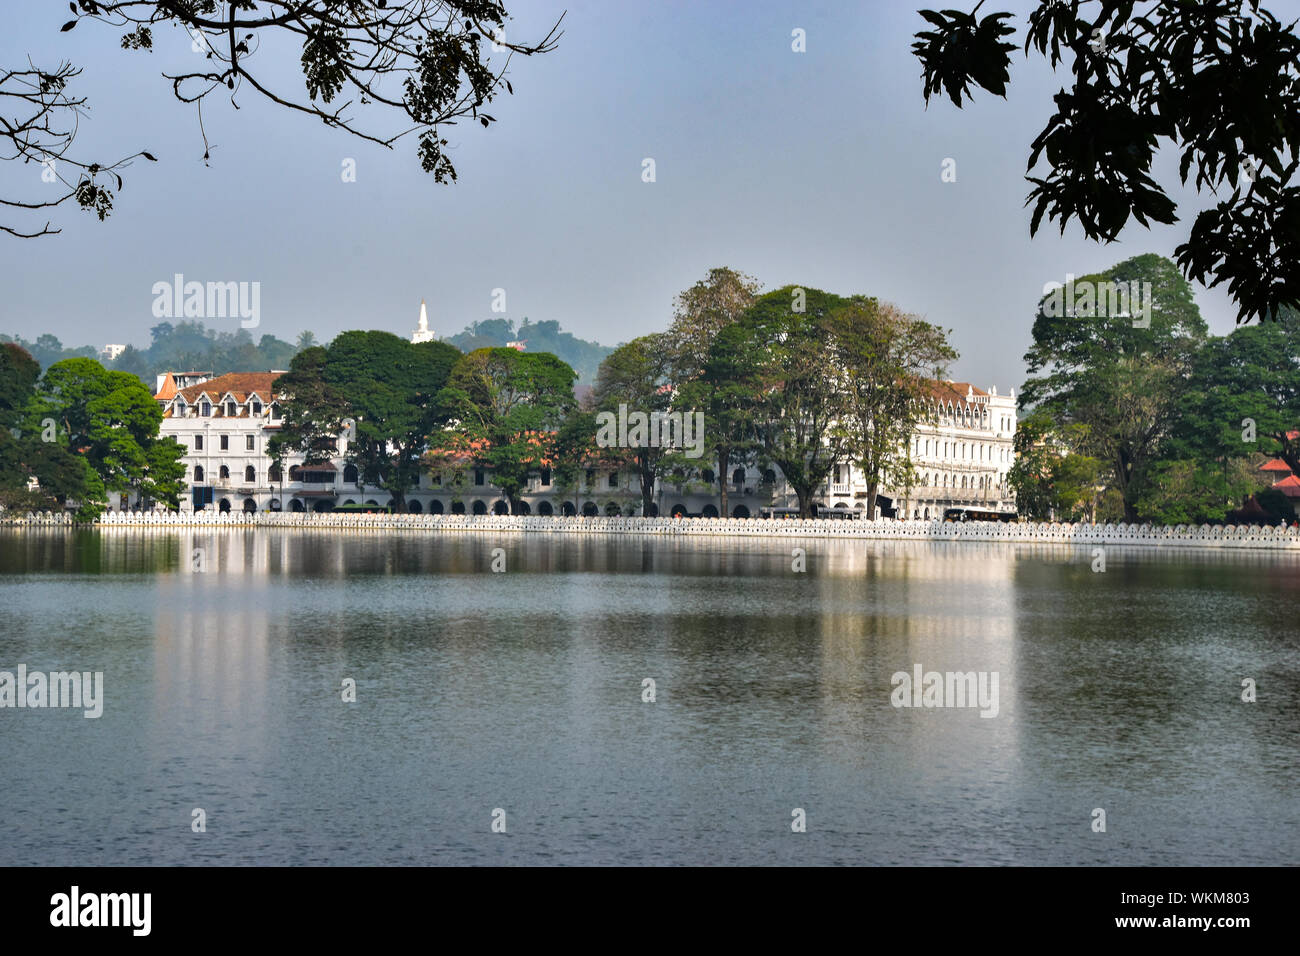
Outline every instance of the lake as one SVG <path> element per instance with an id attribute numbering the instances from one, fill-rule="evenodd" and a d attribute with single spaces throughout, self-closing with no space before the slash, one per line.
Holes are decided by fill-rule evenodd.
<path id="1" fill-rule="evenodd" d="M 1300 556 L 1263 552 L 1174 552 L 1107 546 L 1105 572 L 1094 572 L 1089 548 L 1001 543 L 347 532 L 264 530 L 0 530 L 0 672 L 102 672 L 102 717 L 86 719 L 81 708 L 0 708 L 1 864 L 1292 864 L 1300 854 Z M 968 673 L 997 699 L 933 707 L 894 677 Z M 950 679 L 932 702 L 956 704 Z M 1256 701 L 1243 702 L 1243 680 L 1254 681 Z"/>

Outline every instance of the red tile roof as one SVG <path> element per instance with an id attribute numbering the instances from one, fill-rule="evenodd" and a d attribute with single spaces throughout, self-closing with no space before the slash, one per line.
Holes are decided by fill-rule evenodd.
<path id="1" fill-rule="evenodd" d="M 1276 472 L 1284 475 L 1288 475 L 1292 473 L 1291 467 L 1282 458 L 1276 458 L 1261 466 L 1259 470 L 1266 472 Z"/>
<path id="2" fill-rule="evenodd" d="M 976 397 L 988 396 L 987 392 L 966 382 L 933 381 L 926 383 L 926 390 L 930 398 L 940 402 L 966 403 L 968 392 Z"/>
<path id="3" fill-rule="evenodd" d="M 174 398 L 178 391 L 176 384 L 171 372 L 166 372 L 165 376 L 159 392 L 154 396 L 156 400 L 163 401 L 168 401 Z"/>
<path id="4" fill-rule="evenodd" d="M 202 395 L 207 395 L 213 403 L 215 416 L 220 417 L 225 408 L 218 407 L 224 395 L 231 394 L 235 401 L 242 404 L 255 392 L 265 402 L 270 402 L 273 398 L 272 383 L 278 376 L 270 372 L 252 372 L 248 373 L 229 373 L 180 390 L 176 394 L 180 395 L 188 405 L 194 405 Z M 170 409 L 165 413 L 170 415 Z"/>
<path id="5" fill-rule="evenodd" d="M 1294 475 L 1291 475 L 1271 486 L 1271 487 L 1280 491 L 1288 498 L 1300 498 L 1300 478 Z"/>

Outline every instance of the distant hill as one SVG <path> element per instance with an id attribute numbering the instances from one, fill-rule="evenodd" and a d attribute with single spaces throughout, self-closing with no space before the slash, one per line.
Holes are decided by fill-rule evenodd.
<path id="1" fill-rule="evenodd" d="M 502 318 L 473 322 L 463 332 L 447 337 L 446 341 L 466 352 L 489 347 L 504 347 L 510 341 L 523 340 L 527 352 L 548 352 L 555 355 L 575 369 L 579 376 L 577 385 L 590 385 L 594 383 L 600 363 L 613 349 L 609 347 L 577 338 L 570 333 L 561 331 L 558 321 L 544 321 L 533 324 L 525 317 L 517 328 L 512 320 Z"/>

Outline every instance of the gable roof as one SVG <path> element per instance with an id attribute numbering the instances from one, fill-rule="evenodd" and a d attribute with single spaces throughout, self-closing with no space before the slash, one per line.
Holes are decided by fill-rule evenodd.
<path id="1" fill-rule="evenodd" d="M 1287 498 L 1300 498 L 1300 478 L 1294 475 L 1290 475 L 1270 487 L 1281 491 Z"/>
<path id="2" fill-rule="evenodd" d="M 158 393 L 154 396 L 156 400 L 163 401 L 169 401 L 175 397 L 178 391 L 176 383 L 171 372 L 166 372 Z"/>
<path id="3" fill-rule="evenodd" d="M 932 400 L 946 404 L 950 401 L 955 404 L 966 404 L 968 393 L 976 398 L 989 396 L 987 392 L 967 382 L 933 381 L 926 381 L 925 386 L 925 391 Z"/>
<path id="4" fill-rule="evenodd" d="M 279 375 L 269 372 L 247 372 L 243 373 L 229 373 L 180 390 L 175 393 L 188 405 L 196 404 L 202 396 L 207 395 L 214 406 L 214 411 L 218 417 L 225 412 L 220 400 L 229 395 L 240 404 L 246 403 L 251 395 L 256 394 L 265 402 L 273 400 L 272 383 Z M 170 406 L 164 414 L 171 415 Z"/>

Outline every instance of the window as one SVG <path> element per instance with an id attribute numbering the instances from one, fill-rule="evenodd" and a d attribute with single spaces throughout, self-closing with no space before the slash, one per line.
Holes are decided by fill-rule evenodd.
<path id="1" fill-rule="evenodd" d="M 250 465 L 245 468 L 245 473 L 244 478 L 247 483 L 255 483 L 256 480 L 254 467 Z"/>
<path id="2" fill-rule="evenodd" d="M 742 468 L 737 468 L 733 473 L 732 480 L 735 485 L 743 485 L 745 478 L 745 470 Z"/>
<path id="3" fill-rule="evenodd" d="M 260 401 L 254 400 L 251 404 L 253 416 L 261 416 L 263 407 Z"/>
<path id="4" fill-rule="evenodd" d="M 269 468 L 268 477 L 269 481 L 274 483 L 282 481 L 282 470 L 280 464 L 274 464 Z"/>
<path id="5" fill-rule="evenodd" d="M 224 480 L 228 480 L 230 476 L 229 468 L 225 465 L 221 465 L 219 471 L 219 479 Z"/>
<path id="6" fill-rule="evenodd" d="M 477 486 L 481 486 L 485 484 L 485 475 L 483 469 L 474 469 L 474 484 Z"/>
<path id="7" fill-rule="evenodd" d="M 355 484 L 358 480 L 358 470 L 356 466 L 348 463 L 344 468 L 343 475 L 343 482 L 349 484 Z"/>
<path id="8" fill-rule="evenodd" d="M 281 416 L 280 412 L 280 408 L 278 404 L 271 404 L 271 412 L 270 416 L 272 420 L 279 420 Z"/>
<path id="9" fill-rule="evenodd" d="M 194 480 L 196 483 L 200 483 L 204 481 L 204 470 L 202 466 L 195 466 L 194 471 Z"/>
<path id="10" fill-rule="evenodd" d="M 716 475 L 709 469 L 704 469 L 701 473 L 702 480 L 707 484 L 711 484 L 715 481 Z"/>
<path id="11" fill-rule="evenodd" d="M 235 402 L 231 401 L 227 403 L 226 409 L 226 415 L 229 417 L 237 417 L 237 406 Z"/>
<path id="12" fill-rule="evenodd" d="M 614 472 L 609 475 L 609 480 L 608 484 L 609 488 L 613 489 L 618 488 L 618 473 Z"/>
<path id="13" fill-rule="evenodd" d="M 220 450 L 225 451 L 229 449 L 229 436 L 224 434 L 219 437 L 219 446 Z"/>
<path id="14" fill-rule="evenodd" d="M 194 436 L 194 446 L 195 450 L 203 450 L 203 437 L 200 433 Z"/>
<path id="15" fill-rule="evenodd" d="M 184 417 L 187 411 L 186 406 L 183 400 L 178 400 L 174 407 L 174 415 L 177 417 Z"/>
<path id="16" fill-rule="evenodd" d="M 210 417 L 211 415 L 212 407 L 209 401 L 203 401 L 200 405 L 200 413 L 202 417 Z"/>
<path id="17" fill-rule="evenodd" d="M 246 438 L 245 447 L 246 451 L 255 451 L 255 439 L 253 435 L 247 435 Z"/>
<path id="18" fill-rule="evenodd" d="M 542 468 L 540 475 L 540 484 L 543 486 L 551 486 L 551 470 L 548 468 Z"/>

